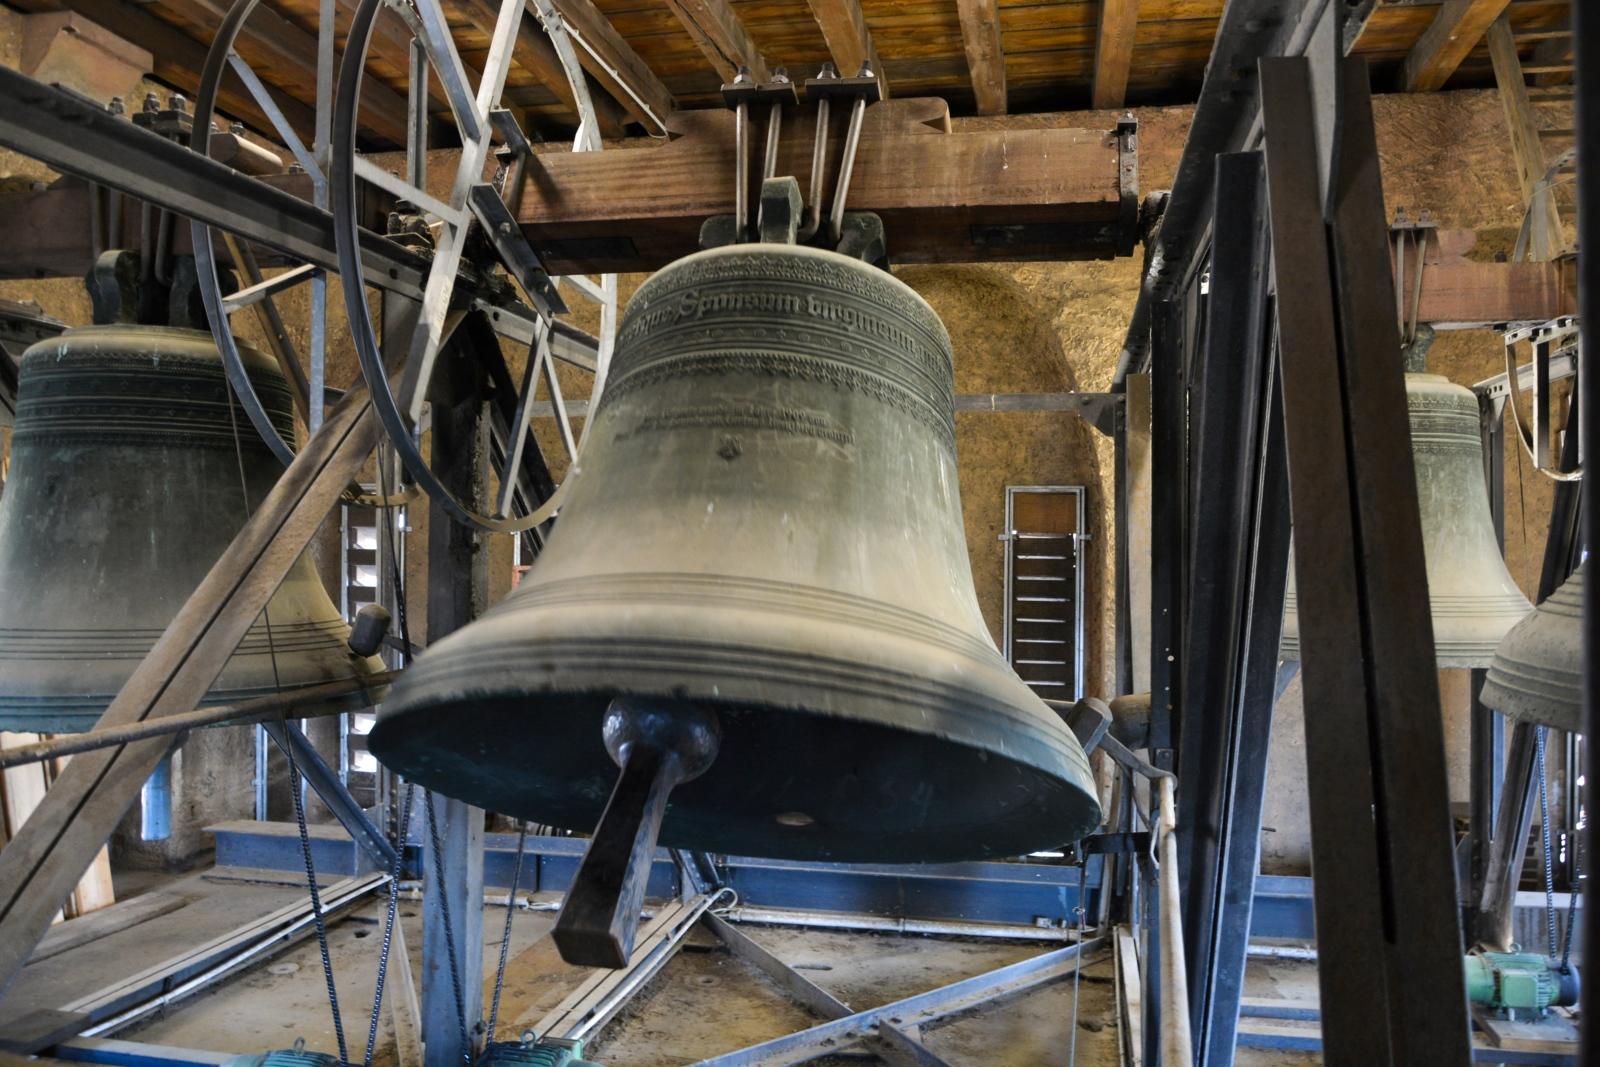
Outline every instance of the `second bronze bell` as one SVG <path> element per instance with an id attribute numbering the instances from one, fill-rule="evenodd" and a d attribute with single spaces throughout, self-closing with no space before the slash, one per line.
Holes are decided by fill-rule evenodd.
<path id="1" fill-rule="evenodd" d="M 0 729 L 38 732 L 90 730 L 283 470 L 238 411 L 232 412 L 221 357 L 207 333 L 142 326 L 99 326 L 76 329 L 33 347 L 22 357 L 10 476 L 0 503 Z M 209 695 L 212 701 L 228 702 L 340 679 L 379 668 L 346 647 L 347 627 L 306 557 L 300 558 L 234 654 Z M 293 429 L 290 398 L 284 378 L 266 356 L 245 347 L 243 354 L 257 389 L 285 435 Z"/>

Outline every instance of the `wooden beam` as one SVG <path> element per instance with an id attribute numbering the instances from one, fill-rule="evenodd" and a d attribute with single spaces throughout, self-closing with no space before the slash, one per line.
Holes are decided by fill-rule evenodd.
<path id="1" fill-rule="evenodd" d="M 981 115 L 1005 114 L 1007 109 L 1005 62 L 996 0 L 957 0 L 962 30 L 964 48 L 975 97 L 977 113 Z"/>
<path id="2" fill-rule="evenodd" d="M 1446 0 L 1404 61 L 1402 72 L 1402 87 L 1406 92 L 1439 90 L 1482 39 L 1488 28 L 1508 7 L 1510 0 Z"/>
<path id="3" fill-rule="evenodd" d="M 519 26 L 513 49 L 514 65 L 527 71 L 556 96 L 576 120 L 577 114 L 576 97 L 561 62 L 548 38 L 533 18 L 525 16 Z M 621 108 L 606 93 L 590 93 L 602 137 L 621 137 L 624 131 L 625 118 Z M 486 36 L 493 37 L 499 10 L 492 0 L 462 0 L 456 9 Z"/>
<path id="4" fill-rule="evenodd" d="M 149 14 L 138 6 L 115 0 L 62 0 L 62 4 L 46 3 L 29 4 L 28 10 L 49 10 L 58 6 L 77 12 L 114 34 L 153 54 L 152 77 L 191 94 L 197 91 L 208 48 L 170 24 Z M 226 79 L 219 95 L 219 108 L 227 114 L 243 121 L 259 132 L 277 138 L 273 126 L 256 104 L 232 79 Z M 278 94 L 277 102 L 289 121 L 308 138 L 314 125 L 314 115 L 311 108 L 295 99 Z M 130 110 L 138 106 L 138 101 L 129 101 Z"/>
<path id="5" fill-rule="evenodd" d="M 841 75 L 852 76 L 858 72 L 863 62 L 870 62 L 879 79 L 882 94 L 885 99 L 890 95 L 890 86 L 865 22 L 858 0 L 806 0 L 823 35 L 834 63 Z"/>
<path id="6" fill-rule="evenodd" d="M 1487 37 L 1499 94 L 1504 111 L 1525 208 L 1534 205 L 1536 189 L 1547 168 L 1538 126 L 1508 19 L 1503 15 L 1488 28 Z M 1555 196 L 1546 194 L 1539 198 L 1540 203 L 1530 225 L 1530 251 L 1533 259 L 1545 260 L 1554 258 L 1566 244 Z"/>
<path id="7" fill-rule="evenodd" d="M 1474 230 L 1434 230 L 1426 252 L 1422 292 L 1417 318 L 1440 329 L 1489 328 L 1509 322 L 1538 321 L 1577 313 L 1575 268 L 1568 260 L 1509 262 L 1487 262 L 1470 256 L 1478 238 Z M 1408 274 L 1415 268 L 1408 262 Z"/>
<path id="8" fill-rule="evenodd" d="M 578 39 L 575 43 L 580 63 L 630 116 L 652 134 L 665 132 L 665 120 L 677 107 L 674 96 L 591 0 L 553 0 L 554 5 Z"/>
<path id="9" fill-rule="evenodd" d="M 769 80 L 770 74 L 764 58 L 742 22 L 726 0 L 666 0 L 667 4 L 724 83 L 732 82 L 740 66 L 747 67 L 758 82 Z"/>
<path id="10" fill-rule="evenodd" d="M 1543 40 L 1537 43 L 1534 50 L 1531 68 L 1550 68 L 1535 75 L 1534 85 L 1547 86 L 1571 83 L 1573 79 L 1574 41 L 1570 32 L 1562 35 Z"/>
<path id="11" fill-rule="evenodd" d="M 1097 35 L 1092 95 L 1092 106 L 1097 109 L 1123 108 L 1131 65 L 1138 15 L 1138 0 L 1101 0 Z"/>
<path id="12" fill-rule="evenodd" d="M 849 198 L 851 209 L 877 212 L 885 222 L 890 257 L 902 263 L 1109 258 L 1117 253 L 1123 220 L 1116 140 L 1113 131 L 1097 129 L 977 130 L 947 133 L 948 107 L 942 100 L 909 98 L 882 102 L 866 110 Z M 724 109 L 678 111 L 669 122 L 671 137 L 646 148 L 596 153 L 541 152 L 524 189 L 519 217 L 531 242 L 553 273 L 652 271 L 698 248 L 699 229 L 706 217 L 733 210 L 734 116 Z M 795 137 L 779 145 L 778 173 L 795 175 L 802 189 L 808 188 L 811 140 Z M 829 160 L 838 159 L 842 124 L 836 124 Z M 804 113 L 792 120 L 807 129 Z"/>

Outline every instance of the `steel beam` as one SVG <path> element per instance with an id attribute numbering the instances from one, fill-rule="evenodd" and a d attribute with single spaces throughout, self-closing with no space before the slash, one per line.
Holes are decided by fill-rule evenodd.
<path id="1" fill-rule="evenodd" d="M 770 978 L 793 999 L 824 1019 L 836 1020 L 853 1014 L 848 1006 L 719 916 L 708 912 L 702 920 L 733 954 Z M 945 1061 L 927 1048 L 904 1028 L 897 1026 L 889 1019 L 882 1019 L 877 1026 L 878 1055 L 894 1067 L 947 1067 Z"/>
<path id="2" fill-rule="evenodd" d="M 335 273 L 339 270 L 330 212 L 111 114 L 86 99 L 43 84 L 8 68 L 0 68 L 0 144 L 44 163 L 58 171 L 82 177 L 177 214 L 274 249 L 291 258 Z M 427 272 L 427 261 L 392 240 L 361 229 L 364 282 L 420 301 Z M 489 305 L 479 300 L 479 306 L 491 311 L 497 333 L 526 345 L 532 343 L 539 319 L 532 310 L 515 301 Z M 560 323 L 552 339 L 552 350 L 559 358 L 592 368 L 597 345 L 591 336 Z"/>
<path id="3" fill-rule="evenodd" d="M 423 794 L 432 810 L 425 812 L 429 838 L 425 843 L 422 963 L 422 1036 L 426 1067 L 450 1067 L 472 1058 L 471 1033 L 481 1014 L 484 812 L 463 802 Z M 458 355 L 443 361 L 432 383 L 432 453 L 435 472 L 458 499 L 481 502 L 487 497 L 489 436 L 484 401 L 486 380 L 479 362 Z M 480 543 L 484 535 L 455 521 L 436 500 L 429 500 L 427 635 L 432 644 L 478 618 L 488 604 L 487 546 Z"/>
<path id="4" fill-rule="evenodd" d="M 1095 938 L 932 990 L 830 1021 L 800 1032 L 704 1060 L 699 1067 L 770 1067 L 801 1063 L 835 1053 L 842 1047 L 876 1034 L 881 1023 L 887 1020 L 902 1028 L 923 1026 L 948 1016 L 1073 975 L 1079 969 L 1084 957 L 1104 947 L 1104 939 Z"/>
<path id="5" fill-rule="evenodd" d="M 1577 108 L 1576 122 L 1578 163 L 1578 247 L 1584 250 L 1579 259 L 1579 298 L 1581 319 L 1592 326 L 1600 321 L 1600 177 L 1600 108 L 1593 103 L 1600 94 L 1600 12 L 1592 2 L 1572 4 Z M 1586 739 L 1584 775 L 1592 797 L 1600 779 L 1600 689 L 1600 553 L 1600 505 L 1591 498 L 1582 518 L 1582 540 L 1589 553 L 1583 564 L 1585 587 L 1581 646 L 1584 652 L 1583 720 Z M 1595 355 L 1596 345 L 1592 334 L 1580 346 L 1579 401 L 1583 414 L 1579 428 L 1582 454 L 1588 464 L 1600 463 L 1600 364 Z M 1600 1062 L 1600 982 L 1590 982 L 1582 989 L 1580 1013 L 1587 1023 L 1583 1028 L 1583 1063 Z M 1591 806 L 1582 844 L 1587 857 L 1600 857 L 1600 822 Z M 1585 922 L 1583 940 L 1584 960 L 1600 960 L 1600 922 Z M 1594 876 L 1585 879 L 1584 907 L 1591 916 L 1597 904 Z"/>
<path id="6" fill-rule="evenodd" d="M 1195 448 L 1189 605 L 1185 639 L 1181 742 L 1179 749 L 1180 810 L 1178 819 L 1185 890 L 1184 932 L 1197 1063 L 1231 1064 L 1256 877 L 1289 544 L 1287 477 L 1267 287 L 1270 261 L 1262 162 L 1259 152 L 1218 156 L 1215 183 L 1217 228 L 1212 247 L 1205 343 L 1190 399 Z"/>
<path id="7" fill-rule="evenodd" d="M 1289 451 L 1306 699 L 1307 757 L 1322 1001 L 1329 1036 L 1326 1063 L 1372 1065 L 1467 1061 L 1470 1051 L 1442 735 L 1439 717 L 1416 712 L 1438 704 L 1415 478 L 1409 466 L 1392 462 L 1410 449 L 1376 142 L 1364 61 L 1340 59 L 1335 26 L 1314 50 L 1318 62 L 1297 58 L 1263 60 L 1260 65 L 1286 425 Z"/>
<path id="8" fill-rule="evenodd" d="M 338 773 L 329 766 L 297 725 L 280 720 L 263 722 L 262 726 L 296 768 L 300 775 L 376 866 L 385 871 L 392 869 L 396 859 L 396 850 L 350 794 L 339 778 Z"/>
<path id="9" fill-rule="evenodd" d="M 1146 243 L 1146 267 L 1112 388 L 1119 391 L 1127 373 L 1147 367 L 1153 345 L 1152 328 L 1158 305 L 1188 287 L 1203 260 L 1212 226 L 1214 158 L 1220 154 L 1258 149 L 1261 137 L 1261 93 L 1254 67 L 1261 57 L 1301 55 L 1322 20 L 1330 0 L 1230 0 L 1223 11 L 1183 151 L 1160 224 Z"/>

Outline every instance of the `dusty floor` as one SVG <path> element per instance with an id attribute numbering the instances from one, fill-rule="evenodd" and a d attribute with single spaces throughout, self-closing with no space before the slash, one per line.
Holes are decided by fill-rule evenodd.
<path id="1" fill-rule="evenodd" d="M 586 1052 L 609 1067 L 661 1067 L 685 1064 L 814 1025 L 818 1020 L 784 995 L 772 982 L 708 938 L 696 936 Z M 156 891 L 182 894 L 190 901 L 179 910 L 27 968 L 6 1008 L 57 1006 L 304 895 L 284 873 L 231 870 L 187 876 Z M 1075 991 L 1070 980 L 1045 986 L 945 1021 L 924 1031 L 925 1044 L 952 1064 L 1016 1067 L 1048 1064 L 1115 1065 L 1118 1045 L 1111 960 L 1101 955 L 1085 968 Z M 117 1036 L 133 1040 L 206 1050 L 246 1052 L 289 1047 L 298 1036 L 315 1050 L 337 1051 L 316 944 L 312 938 L 229 981 Z M 745 926 L 746 933 L 853 1008 L 872 1007 L 1029 957 L 1050 946 L 1025 943 L 938 939 Z M 534 1025 L 586 973 L 561 963 L 546 935 L 554 919 L 549 912 L 518 911 L 513 923 L 498 1037 L 505 1041 Z M 344 1028 L 353 1058 L 364 1048 L 382 931 L 383 903 L 376 899 L 330 927 L 330 941 Z M 1304 963 L 1252 960 L 1247 996 L 1315 999 L 1315 967 Z M 505 910 L 489 906 L 484 916 L 486 997 L 491 987 Z M 401 901 L 401 918 L 414 972 L 420 974 L 420 902 Z M 1242 1049 L 1237 1061 L 1243 1067 L 1317 1063 L 1317 1058 Z M 375 1064 L 393 1063 L 393 1030 L 387 1003 L 380 1026 Z"/>

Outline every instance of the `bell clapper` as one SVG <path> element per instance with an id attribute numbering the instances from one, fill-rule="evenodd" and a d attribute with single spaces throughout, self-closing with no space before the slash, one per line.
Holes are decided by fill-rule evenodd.
<path id="1" fill-rule="evenodd" d="M 720 728 L 715 714 L 700 707 L 618 699 L 609 704 L 603 728 L 606 747 L 621 770 L 601 819 L 565 899 L 552 934 L 563 960 L 573 965 L 615 968 L 625 967 L 631 954 L 667 799 L 673 788 L 702 774 L 716 757 L 720 743 Z"/>

